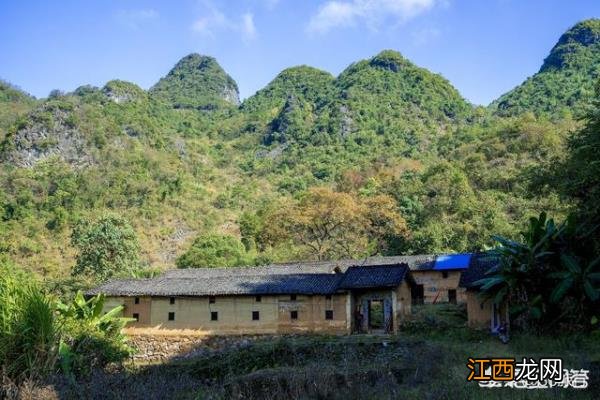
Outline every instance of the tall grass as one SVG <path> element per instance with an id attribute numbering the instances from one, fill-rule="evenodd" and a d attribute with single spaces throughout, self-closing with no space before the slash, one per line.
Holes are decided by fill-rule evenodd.
<path id="1" fill-rule="evenodd" d="M 0 372 L 10 379 L 17 381 L 39 378 L 52 369 L 55 364 L 57 353 L 57 342 L 58 334 L 54 316 L 54 308 L 50 301 L 41 291 L 38 285 L 28 276 L 8 266 L 0 266 Z"/>

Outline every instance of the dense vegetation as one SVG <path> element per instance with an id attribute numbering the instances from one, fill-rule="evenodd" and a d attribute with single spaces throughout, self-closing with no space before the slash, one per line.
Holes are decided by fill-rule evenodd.
<path id="1" fill-rule="evenodd" d="M 598 157 L 600 145 L 600 87 L 597 87 L 596 97 L 587 114 L 584 127 L 569 138 L 566 157 L 562 161 L 550 160 L 546 168 L 542 167 L 533 186 L 555 185 L 561 195 L 575 203 L 575 209 L 565 221 L 558 223 L 542 212 L 538 218 L 532 217 L 526 230 L 522 232 L 520 242 L 499 237 L 495 239 L 500 243 L 494 250 L 500 261 L 480 283 L 484 293 L 498 301 L 507 301 L 512 305 L 513 324 L 522 328 L 550 331 L 558 328 L 580 330 L 598 325 L 600 314 L 600 211 L 598 199 L 600 180 Z"/>
<path id="2" fill-rule="evenodd" d="M 538 218 L 532 217 L 528 227 L 522 234 L 522 242 L 498 238 L 499 246 L 493 251 L 501 261 L 489 270 L 485 278 L 478 282 L 486 296 L 499 303 L 506 302 L 511 305 L 511 324 L 524 331 L 544 331 L 548 332 L 569 329 L 575 331 L 583 331 L 598 324 L 600 313 L 600 259 L 589 226 L 585 224 L 577 224 L 573 216 L 562 223 L 557 223 L 542 213 Z"/>
<path id="3" fill-rule="evenodd" d="M 104 297 L 101 295 L 85 300 L 80 291 L 70 303 L 65 304 L 47 293 L 32 276 L 25 273 L 4 260 L 0 260 L 0 375 L 3 381 L 1 388 L 12 382 L 17 384 L 29 380 L 37 380 L 60 370 L 69 378 L 89 374 L 93 368 L 102 367 L 111 362 L 123 361 L 133 351 L 126 344 L 122 329 L 128 320 L 119 316 L 122 310 L 122 305 L 103 314 Z M 0 390 L 1 398 L 8 394 Z"/>
<path id="4" fill-rule="evenodd" d="M 221 106 L 237 105 L 239 101 L 237 84 L 221 67 L 214 58 L 195 54 L 190 54 L 179 61 L 171 71 L 155 85 L 150 90 L 151 95 L 177 108 L 193 108 L 210 111 Z"/>
<path id="5" fill-rule="evenodd" d="M 573 134 L 585 124 L 556 109 L 542 114 L 536 105 L 542 92 L 524 96 L 518 89 L 505 96 L 531 100 L 513 112 L 500 114 L 497 101 L 488 109 L 469 105 L 445 78 L 418 67 L 394 51 L 386 50 L 371 58 L 353 63 L 337 77 L 307 66 L 289 68 L 279 74 L 271 83 L 237 107 L 237 86 L 213 58 L 193 54 L 185 57 L 148 92 L 129 82 L 113 80 L 101 88 L 83 86 L 70 93 L 55 91 L 46 99 L 36 100 L 7 84 L 0 86 L 0 149 L 3 167 L 0 173 L 0 252 L 27 270 L 34 272 L 58 288 L 74 268 L 80 285 L 82 277 L 101 280 L 113 275 L 143 275 L 157 268 L 178 266 L 261 264 L 266 262 L 386 254 L 481 250 L 493 244 L 493 234 L 515 239 L 529 217 L 544 211 L 561 220 L 577 206 L 580 196 L 567 196 L 553 181 L 549 163 L 568 163 L 565 154 L 577 144 Z M 574 74 L 592 87 L 599 53 L 595 19 L 578 24 L 560 38 L 540 73 Z M 322 237 L 314 234 L 315 223 L 326 215 L 339 230 Z M 544 91 L 543 98 L 571 110 L 571 101 Z M 553 80 L 563 95 L 577 82 Z M 131 246 L 119 249 L 107 243 L 126 237 Z M 570 95 L 582 104 L 589 104 L 590 95 L 581 92 Z M 106 246 L 98 250 L 92 242 L 99 238 Z M 107 215 L 115 220 L 102 226 Z"/>

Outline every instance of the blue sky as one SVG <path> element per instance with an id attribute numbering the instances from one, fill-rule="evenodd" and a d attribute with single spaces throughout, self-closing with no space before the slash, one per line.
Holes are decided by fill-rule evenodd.
<path id="1" fill-rule="evenodd" d="M 135 0 L 71 1 L 0 1 L 0 77 L 39 97 L 45 97 L 53 88 L 69 91 L 83 84 L 101 86 L 108 80 L 118 78 L 134 82 L 148 89 L 184 55 L 195 52 L 214 56 L 238 83 L 243 99 L 263 87 L 284 68 L 301 64 L 315 66 L 337 75 L 352 62 L 373 56 L 383 49 L 395 49 L 417 64 L 443 75 L 469 100 L 476 104 L 487 104 L 537 71 L 548 52 L 561 34 L 579 20 L 600 16 L 600 1 L 588 0 L 310 0 L 220 0 L 141 1 Z"/>

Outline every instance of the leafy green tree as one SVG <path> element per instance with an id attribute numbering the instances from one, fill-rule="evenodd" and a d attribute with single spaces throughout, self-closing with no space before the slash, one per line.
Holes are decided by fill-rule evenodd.
<path id="1" fill-rule="evenodd" d="M 550 300 L 556 303 L 564 299 L 567 294 L 572 293 L 575 289 L 581 296 L 579 304 L 584 305 L 586 298 L 593 302 L 597 302 L 600 298 L 600 287 L 596 284 L 600 282 L 600 256 L 586 265 L 582 265 L 577 259 L 568 254 L 561 254 L 561 262 L 564 267 L 563 271 L 552 274 L 551 277 L 556 278 L 558 282 L 551 295 Z"/>
<path id="2" fill-rule="evenodd" d="M 139 246 L 134 229 L 125 218 L 114 215 L 105 215 L 94 221 L 84 220 L 78 223 L 73 230 L 71 238 L 72 243 L 78 251 L 75 265 L 72 271 L 73 275 L 85 275 L 92 276 L 100 280 L 104 280 L 116 274 L 126 274 L 136 269 L 139 264 Z"/>
<path id="3" fill-rule="evenodd" d="M 241 214 L 238 222 L 240 227 L 241 239 L 245 247 L 248 251 L 256 247 L 256 239 L 259 235 L 262 228 L 262 220 L 258 215 L 254 213 L 245 212 Z"/>
<path id="4" fill-rule="evenodd" d="M 577 201 L 579 219 L 597 227 L 596 236 L 600 245 L 600 121 L 600 80 L 596 88 L 596 96 L 592 107 L 586 115 L 585 126 L 570 139 L 568 145 L 568 155 L 565 162 L 558 164 L 554 172 L 558 186 L 567 197 Z"/>
<path id="5" fill-rule="evenodd" d="M 179 268 L 220 267 L 230 267 L 246 265 L 249 263 L 250 259 L 242 243 L 236 238 L 229 235 L 210 234 L 198 236 L 194 241 L 191 247 L 177 259 L 176 264 Z"/>
<path id="6" fill-rule="evenodd" d="M 398 212 L 395 202 L 389 196 L 381 195 L 373 197 L 359 198 L 347 193 L 336 192 L 328 188 L 321 187 L 309 189 L 298 202 L 288 202 L 268 216 L 264 225 L 263 237 L 272 245 L 288 241 L 304 248 L 311 257 L 319 260 L 346 257 L 358 257 L 379 253 L 384 250 L 390 237 L 396 236 L 403 237 L 408 234 L 406 222 Z"/>

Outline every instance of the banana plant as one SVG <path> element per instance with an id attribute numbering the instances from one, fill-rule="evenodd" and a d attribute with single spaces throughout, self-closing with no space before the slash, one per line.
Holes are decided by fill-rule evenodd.
<path id="1" fill-rule="evenodd" d="M 105 313 L 103 312 L 105 301 L 105 296 L 101 294 L 91 297 L 86 300 L 82 292 L 78 291 L 71 303 L 66 304 L 59 301 L 56 307 L 59 315 L 67 319 L 78 320 L 97 327 L 101 330 L 106 332 L 111 331 L 111 332 L 120 331 L 129 322 L 135 319 L 119 317 L 125 307 L 121 306 L 117 306 Z"/>
<path id="2" fill-rule="evenodd" d="M 103 358 L 110 357 L 116 353 L 129 354 L 131 350 L 126 343 L 126 339 L 121 331 L 127 323 L 135 319 L 120 317 L 124 307 L 119 305 L 104 313 L 105 296 L 101 294 L 86 299 L 81 291 L 78 291 L 73 300 L 69 303 L 57 302 L 56 309 L 65 329 L 65 333 L 59 344 L 59 360 L 61 369 L 70 379 L 74 379 L 75 372 L 89 369 L 95 358 Z M 95 348 L 97 340 L 103 341 L 102 347 L 106 353 L 89 353 L 90 347 Z"/>
<path id="3" fill-rule="evenodd" d="M 498 258 L 499 262 L 489 270 L 486 277 L 476 282 L 480 287 L 485 297 L 494 299 L 494 302 L 499 303 L 507 300 L 511 302 L 513 314 L 520 314 L 527 311 L 534 319 L 542 315 L 545 307 L 543 298 L 536 294 L 534 295 L 532 291 L 538 283 L 536 277 L 538 270 L 545 268 L 546 260 L 554 255 L 551 243 L 562 234 L 566 227 L 565 223 L 557 225 L 553 219 L 547 219 L 546 213 L 541 213 L 538 218 L 532 217 L 529 221 L 528 229 L 520 233 L 524 241 L 520 242 L 497 236 L 493 238 L 500 244 L 491 253 Z"/>
<path id="4" fill-rule="evenodd" d="M 590 301 L 595 302 L 600 299 L 600 288 L 598 285 L 600 282 L 600 256 L 584 267 L 578 262 L 576 258 L 568 254 L 561 254 L 561 263 L 565 270 L 550 275 L 550 277 L 558 280 L 558 284 L 554 289 L 551 295 L 550 300 L 555 303 L 559 302 L 571 291 L 576 291 L 587 297 Z"/>
<path id="5" fill-rule="evenodd" d="M 477 282 L 485 298 L 492 299 L 497 303 L 508 301 L 515 322 L 524 326 L 534 320 L 539 328 L 548 328 L 558 322 L 569 320 L 572 324 L 580 324 L 590 316 L 600 300 L 600 258 L 595 255 L 590 257 L 589 239 L 594 229 L 576 223 L 572 217 L 559 224 L 547 218 L 545 213 L 541 213 L 539 217 L 530 219 L 527 229 L 521 233 L 522 241 L 515 241 L 500 237 L 494 237 L 499 245 L 491 252 L 499 260 L 487 273 L 485 277 Z M 591 325 L 597 324 L 597 318 L 591 320 Z"/>

